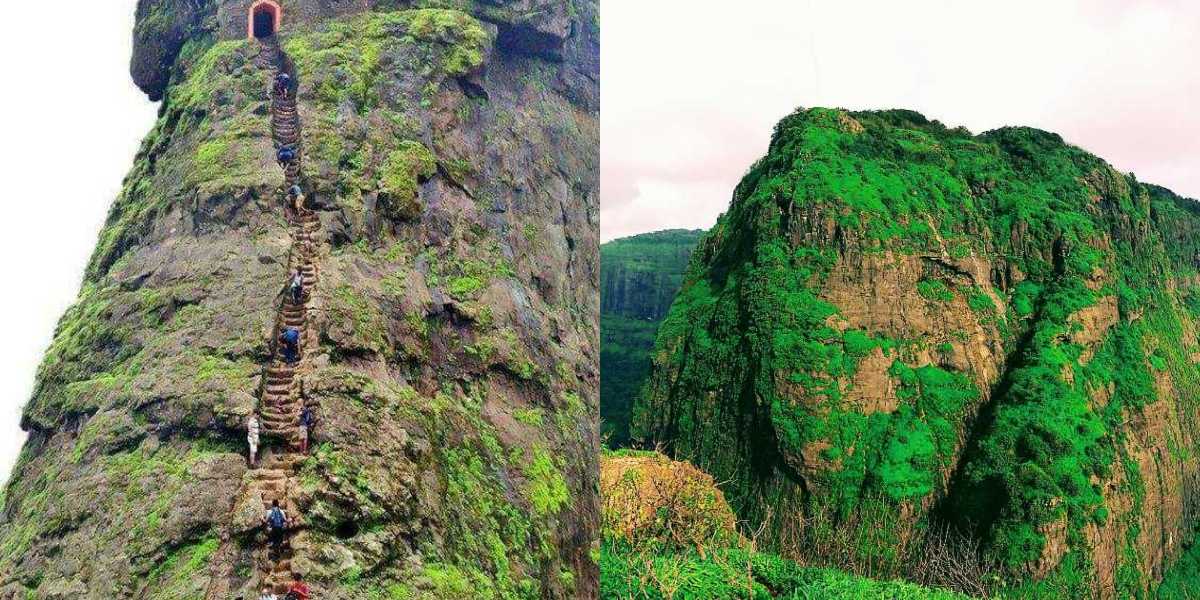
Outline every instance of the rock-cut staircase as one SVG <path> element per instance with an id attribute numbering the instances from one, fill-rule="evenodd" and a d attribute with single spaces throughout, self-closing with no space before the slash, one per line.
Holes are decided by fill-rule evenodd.
<path id="1" fill-rule="evenodd" d="M 305 456 L 301 453 L 300 417 L 305 401 L 301 388 L 301 377 L 310 369 L 315 347 L 315 336 L 309 318 L 312 293 L 318 282 L 317 255 L 315 238 L 321 228 L 316 213 L 305 206 L 295 206 L 287 199 L 287 210 L 292 230 L 292 243 L 287 274 L 281 279 L 286 282 L 293 270 L 298 269 L 303 277 L 304 293 L 299 302 L 294 302 L 290 293 L 284 293 L 271 340 L 272 356 L 265 370 L 258 411 L 262 427 L 265 451 L 258 467 L 251 472 L 248 484 L 267 509 L 277 500 L 291 519 L 285 541 L 279 552 L 271 552 L 265 542 L 257 552 L 258 589 L 267 585 L 282 594 L 294 578 L 293 557 L 305 544 L 306 531 L 296 503 L 297 471 Z M 296 158 L 285 168 L 284 199 L 291 186 L 301 184 L 300 124 L 294 93 L 279 94 L 271 92 L 271 123 L 275 150 L 288 145 L 296 149 Z M 262 39 L 258 64 L 271 74 L 272 87 L 276 75 L 285 68 L 284 55 L 275 38 Z M 295 328 L 301 331 L 299 361 L 294 364 L 285 363 L 278 339 L 285 328 Z"/>
<path id="2" fill-rule="evenodd" d="M 258 464 L 244 478 L 239 502 L 260 511 L 246 522 L 236 516 L 234 523 L 221 533 L 221 545 L 210 563 L 210 580 L 204 600 L 228 600 L 237 577 L 234 572 L 239 553 L 234 536 L 253 529 L 276 500 L 291 519 L 280 552 L 270 552 L 266 535 L 255 537 L 261 543 L 254 549 L 255 577 L 241 587 L 251 586 L 249 595 L 254 596 L 264 587 L 270 587 L 278 594 L 283 594 L 296 574 L 293 558 L 307 547 L 305 523 L 297 507 L 298 469 L 305 459 L 300 442 L 300 419 L 305 400 L 301 380 L 310 369 L 316 346 L 316 336 L 309 317 L 314 308 L 312 292 L 319 281 L 317 237 L 321 229 L 316 213 L 302 204 L 297 207 L 287 196 L 287 190 L 301 182 L 300 122 L 293 93 L 275 94 L 274 87 L 275 76 L 287 66 L 276 38 L 260 39 L 260 50 L 254 64 L 270 74 L 272 135 L 276 151 L 283 146 L 293 146 L 297 157 L 285 169 L 285 183 L 281 191 L 292 231 L 292 245 L 289 255 L 287 272 L 279 274 L 281 286 L 289 280 L 292 270 L 298 269 L 302 275 L 305 293 L 297 303 L 288 291 L 283 294 L 269 343 L 271 356 L 264 370 L 257 412 L 261 423 L 262 451 Z M 287 326 L 301 331 L 299 360 L 296 364 L 286 364 L 277 339 Z"/>

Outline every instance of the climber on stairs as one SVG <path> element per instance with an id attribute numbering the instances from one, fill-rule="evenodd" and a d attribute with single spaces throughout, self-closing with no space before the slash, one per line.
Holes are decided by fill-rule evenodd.
<path id="1" fill-rule="evenodd" d="M 274 88 L 275 94 L 283 97 L 287 96 L 290 89 L 291 77 L 285 72 L 280 72 L 275 79 L 275 86 Z"/>
<path id="2" fill-rule="evenodd" d="M 300 417 L 300 424 L 299 428 L 301 453 L 308 453 L 310 431 L 314 420 L 311 409 L 306 405 L 302 409 Z"/>
<path id="3" fill-rule="evenodd" d="M 294 576 L 294 580 L 289 587 L 289 590 L 286 597 L 292 600 L 309 600 L 311 593 L 310 589 L 307 583 L 303 581 L 303 575 L 297 572 Z"/>
<path id="4" fill-rule="evenodd" d="M 282 168 L 287 168 L 291 162 L 296 159 L 296 150 L 290 146 L 281 146 L 277 152 L 277 160 Z"/>
<path id="5" fill-rule="evenodd" d="M 299 344 L 300 334 L 299 330 L 293 327 L 287 327 L 281 334 L 279 339 L 282 344 L 282 349 L 285 361 L 290 365 L 296 364 L 299 359 Z"/>
<path id="6" fill-rule="evenodd" d="M 255 414 L 251 414 L 247 423 L 247 439 L 249 447 L 249 462 L 251 467 L 257 466 L 257 456 L 260 433 L 260 424 Z"/>
<path id="7" fill-rule="evenodd" d="M 293 185 L 288 191 L 288 196 L 294 207 L 299 212 L 305 208 L 305 202 L 302 188 L 298 185 Z"/>
<path id="8" fill-rule="evenodd" d="M 280 550 L 288 524 L 288 519 L 286 513 L 279 505 L 279 500 L 272 500 L 272 508 L 268 510 L 264 518 L 264 525 L 266 526 L 269 538 L 269 542 L 275 553 Z"/>
<path id="9" fill-rule="evenodd" d="M 304 290 L 303 289 L 303 278 L 300 269 L 297 268 L 292 270 L 288 285 L 288 290 L 291 296 L 293 305 L 298 305 L 302 303 Z"/>

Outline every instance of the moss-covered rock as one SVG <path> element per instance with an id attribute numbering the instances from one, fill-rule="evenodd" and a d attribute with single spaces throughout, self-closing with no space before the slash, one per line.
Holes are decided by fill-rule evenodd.
<path id="1" fill-rule="evenodd" d="M 406 141 L 399 143 L 398 148 L 388 154 L 381 168 L 379 188 L 380 201 L 385 215 L 396 220 L 414 219 L 420 216 L 422 206 L 419 204 L 418 185 L 436 174 L 436 165 L 433 154 L 420 142 Z"/>
<path id="2" fill-rule="evenodd" d="M 929 542 L 923 532 L 945 525 L 962 530 L 1030 597 L 1134 596 L 1146 593 L 1193 532 L 1194 499 L 1181 491 L 1195 474 L 1185 457 L 1194 451 L 1193 391 L 1198 381 L 1191 357 L 1197 356 L 1195 294 L 1200 218 L 1195 202 L 1140 182 L 1049 132 L 1009 127 L 975 136 L 908 111 L 851 112 L 816 108 L 798 111 L 778 123 L 770 148 L 736 188 L 730 209 L 699 245 L 680 292 L 659 331 L 650 383 L 634 413 L 635 434 L 712 473 L 750 531 L 765 525 L 763 543 L 787 554 L 879 576 L 909 575 Z"/>

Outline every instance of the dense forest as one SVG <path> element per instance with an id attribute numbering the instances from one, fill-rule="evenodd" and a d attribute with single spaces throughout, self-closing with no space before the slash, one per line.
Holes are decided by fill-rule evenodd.
<path id="1" fill-rule="evenodd" d="M 666 314 L 680 286 L 692 250 L 703 231 L 667 230 L 617 239 L 601 245 L 601 314 L 601 431 L 611 446 L 620 447 L 629 443 L 629 416 L 634 397 L 640 392 L 650 366 L 650 355 L 659 324 Z"/>

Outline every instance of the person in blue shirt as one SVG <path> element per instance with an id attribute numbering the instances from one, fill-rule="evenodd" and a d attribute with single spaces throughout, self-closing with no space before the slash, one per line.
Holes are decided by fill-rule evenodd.
<path id="1" fill-rule="evenodd" d="M 281 146 L 277 152 L 277 159 L 281 166 L 285 168 L 296 158 L 296 150 L 290 146 Z"/>
<path id="2" fill-rule="evenodd" d="M 278 500 L 272 500 L 272 508 L 268 510 L 264 518 L 264 523 L 267 528 L 270 544 L 277 552 L 283 543 L 283 538 L 287 525 L 287 517 L 285 512 L 279 505 Z"/>
<path id="3" fill-rule="evenodd" d="M 299 330 L 293 327 L 287 327 L 281 334 L 279 339 L 282 344 L 282 349 L 285 360 L 290 366 L 298 362 L 298 347 L 300 336 Z"/>

